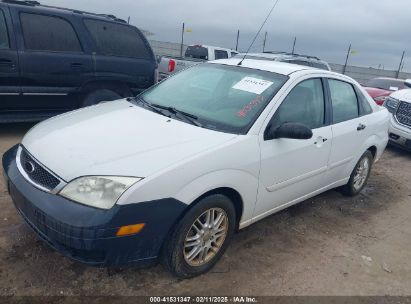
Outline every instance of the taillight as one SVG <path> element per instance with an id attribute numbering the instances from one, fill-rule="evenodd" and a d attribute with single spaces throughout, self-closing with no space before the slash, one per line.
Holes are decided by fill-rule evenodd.
<path id="1" fill-rule="evenodd" d="M 174 60 L 170 59 L 169 62 L 168 70 L 170 73 L 174 71 L 175 69 L 176 62 Z"/>

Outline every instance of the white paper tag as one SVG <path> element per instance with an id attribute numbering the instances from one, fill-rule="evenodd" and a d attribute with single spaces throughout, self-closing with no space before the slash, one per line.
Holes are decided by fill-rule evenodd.
<path id="1" fill-rule="evenodd" d="M 271 86 L 274 83 L 266 80 L 250 77 L 246 77 L 232 87 L 234 89 L 240 90 L 260 95 L 261 94 Z"/>
<path id="2" fill-rule="evenodd" d="M 400 89 L 397 87 L 392 86 L 388 89 L 391 91 L 397 91 Z"/>

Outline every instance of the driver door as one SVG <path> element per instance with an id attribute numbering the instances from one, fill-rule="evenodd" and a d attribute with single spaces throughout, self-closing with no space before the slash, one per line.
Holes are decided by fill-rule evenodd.
<path id="1" fill-rule="evenodd" d="M 314 135 L 311 139 L 305 140 L 286 139 L 284 138 L 268 140 L 265 135 L 260 141 L 261 153 L 260 190 L 255 212 L 255 216 L 263 215 L 283 205 L 293 204 L 297 200 L 306 197 L 327 185 L 326 174 L 332 143 L 332 132 L 327 117 L 326 96 L 322 78 L 312 78 L 301 82 L 295 86 L 284 100 L 270 121 L 268 127 L 276 128 L 286 122 L 292 122 L 301 123 L 312 129 Z"/>

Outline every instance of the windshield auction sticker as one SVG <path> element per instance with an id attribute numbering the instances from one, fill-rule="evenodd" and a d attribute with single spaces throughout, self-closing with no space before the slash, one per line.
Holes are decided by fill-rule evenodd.
<path id="1" fill-rule="evenodd" d="M 274 83 L 266 80 L 250 77 L 246 77 L 232 87 L 234 89 L 240 90 L 260 95 L 261 94 L 265 91 Z"/>

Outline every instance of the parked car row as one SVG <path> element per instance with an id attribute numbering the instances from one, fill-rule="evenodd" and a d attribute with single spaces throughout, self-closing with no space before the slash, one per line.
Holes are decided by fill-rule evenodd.
<path id="1" fill-rule="evenodd" d="M 4 87 L 2 96 L 18 98 L 24 107 L 7 101 L 1 114 L 17 119 L 19 112 L 39 111 L 43 115 L 87 105 L 92 106 L 42 122 L 28 132 L 21 143 L 5 153 L 2 160 L 8 191 L 18 211 L 31 228 L 49 245 L 62 254 L 82 263 L 99 266 L 161 263 L 178 277 L 189 278 L 207 272 L 219 261 L 237 230 L 242 229 L 272 214 L 331 189 L 339 188 L 345 195 L 358 195 L 367 184 L 373 164 L 382 156 L 389 139 L 405 147 L 409 145 L 408 130 L 411 125 L 411 92 L 398 91 L 384 101 L 385 108 L 378 106 L 361 85 L 349 77 L 330 71 L 329 65 L 316 57 L 284 53 L 237 54 L 232 50 L 200 45 L 190 46 L 182 59 L 165 57 L 160 62 L 161 81 L 156 86 L 157 64 L 149 44 L 139 30 L 114 17 L 40 5 L 34 1 L 2 0 L 0 10 L 4 20 L 0 66 L 3 81 L 13 81 L 12 72 L 19 81 Z M 77 96 L 80 101 L 69 108 L 57 99 L 60 95 Z M 42 96 L 43 107 L 34 108 L 25 97 Z M 119 99 L 114 102 L 100 103 L 111 99 Z M 44 97 L 52 97 L 49 104 Z"/>

